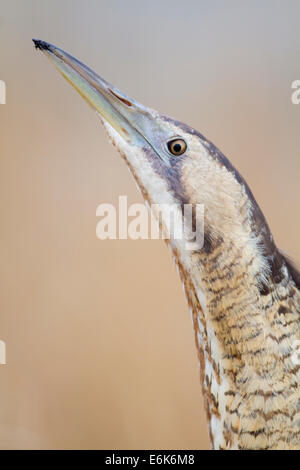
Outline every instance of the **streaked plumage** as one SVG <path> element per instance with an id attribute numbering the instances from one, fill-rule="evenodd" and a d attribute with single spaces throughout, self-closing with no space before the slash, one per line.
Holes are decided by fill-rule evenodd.
<path id="1" fill-rule="evenodd" d="M 200 374 L 212 447 L 216 449 L 300 449 L 300 365 L 294 360 L 295 342 L 300 339 L 300 274 L 277 248 L 264 217 L 245 181 L 218 149 L 192 128 L 144 107 L 121 93 L 67 53 L 43 41 L 35 41 L 36 47 L 44 51 L 64 76 L 98 112 L 109 136 L 129 167 L 146 201 L 150 204 L 177 204 L 179 212 L 186 203 L 205 204 L 204 248 L 200 250 L 186 251 L 181 241 L 171 237 L 169 244 L 180 272 L 189 306 L 192 312 L 197 350 L 200 363 Z M 186 142 L 187 150 L 179 157 L 168 154 L 165 143 L 178 137 Z"/>

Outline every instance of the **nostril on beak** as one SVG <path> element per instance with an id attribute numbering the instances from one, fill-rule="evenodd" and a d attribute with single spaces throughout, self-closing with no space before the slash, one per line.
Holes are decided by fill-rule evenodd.
<path id="1" fill-rule="evenodd" d="M 110 88 L 107 89 L 113 94 L 111 95 L 113 95 L 118 99 L 125 104 L 130 107 L 132 106 L 132 103 L 128 100 L 123 97 L 120 96 Z"/>

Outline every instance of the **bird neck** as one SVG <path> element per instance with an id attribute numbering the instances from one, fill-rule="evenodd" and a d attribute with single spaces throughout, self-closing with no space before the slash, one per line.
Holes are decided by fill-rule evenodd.
<path id="1" fill-rule="evenodd" d="M 271 277 L 265 278 L 263 287 L 259 278 L 260 264 L 249 248 L 249 242 L 245 241 L 245 246 L 236 247 L 231 241 L 226 242 L 222 240 L 212 248 L 191 254 L 188 268 L 178 255 L 176 257 L 193 320 L 197 350 L 200 364 L 201 381 L 209 427 L 210 440 L 214 448 L 281 448 L 278 438 L 278 426 L 273 418 L 278 412 L 283 413 L 280 420 L 286 421 L 283 433 L 289 433 L 287 446 L 295 444 L 295 428 L 291 421 L 295 406 L 300 397 L 299 392 L 300 388 L 300 366 L 292 360 L 296 342 L 300 339 L 299 323 L 300 307 L 300 293 L 286 266 L 282 265 L 282 272 L 276 284 Z"/>

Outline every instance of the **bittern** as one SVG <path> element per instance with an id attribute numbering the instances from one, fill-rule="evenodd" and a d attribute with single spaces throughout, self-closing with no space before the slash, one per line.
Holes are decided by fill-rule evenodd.
<path id="1" fill-rule="evenodd" d="M 67 80 L 97 112 L 111 141 L 123 157 L 139 187 L 144 198 L 150 204 L 173 204 L 180 212 L 185 204 L 203 204 L 205 208 L 204 217 L 204 243 L 201 249 L 186 250 L 183 241 L 170 234 L 169 244 L 179 270 L 192 316 L 197 350 L 200 363 L 200 374 L 211 444 L 213 449 L 300 449 L 300 362 L 296 352 L 300 337 L 300 274 L 289 259 L 277 248 L 265 218 L 245 180 L 222 153 L 200 133 L 188 126 L 144 106 L 122 93 L 74 57 L 55 46 L 40 40 L 34 40 L 36 48 L 42 50 Z"/>

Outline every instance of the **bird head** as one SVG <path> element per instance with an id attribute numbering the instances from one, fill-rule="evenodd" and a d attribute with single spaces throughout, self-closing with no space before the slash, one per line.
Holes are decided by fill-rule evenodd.
<path id="1" fill-rule="evenodd" d="M 257 271 L 268 269 L 265 257 L 274 258 L 275 246 L 267 224 L 247 184 L 238 172 L 218 149 L 201 134 L 192 128 L 143 105 L 125 95 L 71 55 L 55 46 L 40 40 L 34 40 L 36 48 L 42 50 L 64 77 L 97 112 L 110 138 L 125 160 L 138 184 L 144 198 L 149 204 L 174 205 L 181 211 L 183 206 L 201 204 L 204 208 L 204 220 L 198 221 L 194 214 L 193 225 L 202 226 L 204 251 L 213 251 L 214 246 L 221 241 L 238 248 L 246 245 L 256 259 L 260 261 L 260 266 L 256 266 Z M 180 242 L 172 240 L 172 233 L 171 240 L 176 249 L 183 250 Z M 263 255 L 258 258 L 257 253 Z"/>

